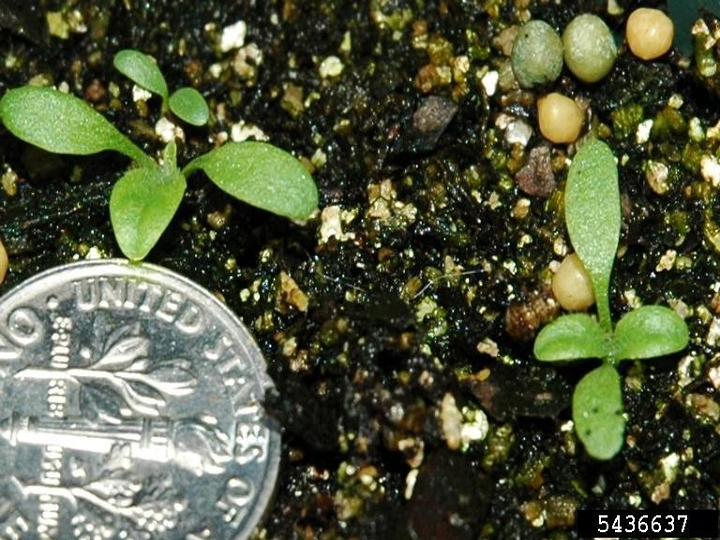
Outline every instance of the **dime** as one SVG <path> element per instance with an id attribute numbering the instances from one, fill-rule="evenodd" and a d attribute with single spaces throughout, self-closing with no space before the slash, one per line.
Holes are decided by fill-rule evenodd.
<path id="1" fill-rule="evenodd" d="M 115 260 L 81 262 L 55 268 L 29 279 L 0 300 L 0 539 L 80 540 L 242 540 L 248 538 L 262 517 L 273 493 L 279 466 L 280 440 L 278 428 L 263 411 L 264 393 L 272 387 L 261 353 L 242 323 L 210 293 L 188 279 L 160 267 Z"/>

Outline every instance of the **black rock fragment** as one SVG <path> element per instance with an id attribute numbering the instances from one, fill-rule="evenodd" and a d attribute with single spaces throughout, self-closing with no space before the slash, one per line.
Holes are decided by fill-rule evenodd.
<path id="1" fill-rule="evenodd" d="M 428 457 L 420 469 L 407 512 L 403 517 L 394 540 L 472 540 L 477 539 L 492 496 L 492 485 L 488 478 L 474 468 L 465 455 L 445 449 L 441 449 Z"/>

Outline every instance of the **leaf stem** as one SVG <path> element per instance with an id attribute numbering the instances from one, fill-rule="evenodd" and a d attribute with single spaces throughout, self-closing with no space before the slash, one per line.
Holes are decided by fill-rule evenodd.
<path id="1" fill-rule="evenodd" d="M 609 304 L 609 281 L 606 276 L 595 275 L 591 277 L 595 287 L 596 301 L 599 323 L 603 331 L 610 335 L 613 333 L 613 324 Z"/>

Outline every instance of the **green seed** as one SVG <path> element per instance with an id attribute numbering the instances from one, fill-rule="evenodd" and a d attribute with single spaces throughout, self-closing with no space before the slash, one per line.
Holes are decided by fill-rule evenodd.
<path id="1" fill-rule="evenodd" d="M 572 73 L 582 81 L 590 83 L 598 81 L 607 75 L 613 66 L 617 55 L 617 49 L 610 29 L 598 16 L 590 14 L 583 14 L 574 18 L 566 28 L 562 37 L 565 63 Z"/>
<path id="2" fill-rule="evenodd" d="M 563 45 L 561 39 L 553 28 L 545 22 L 540 20 L 533 20 L 524 25 L 520 31 L 514 43 L 511 55 L 511 63 L 516 78 L 522 87 L 527 88 L 552 82 L 560 75 L 563 65 Z"/>

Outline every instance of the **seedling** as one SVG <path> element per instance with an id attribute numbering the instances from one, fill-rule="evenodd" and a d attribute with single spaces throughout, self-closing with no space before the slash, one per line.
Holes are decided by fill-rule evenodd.
<path id="1" fill-rule="evenodd" d="M 616 455 L 623 446 L 625 426 L 620 375 L 616 368 L 621 361 L 650 359 L 680 351 L 688 345 L 689 333 L 685 321 L 669 308 L 660 306 L 643 306 L 627 313 L 613 326 L 609 306 L 609 283 L 619 239 L 621 222 L 618 174 L 614 156 L 606 144 L 598 140 L 590 140 L 583 145 L 574 158 L 568 174 L 565 195 L 565 218 L 571 242 L 591 278 L 596 300 L 598 318 L 582 313 L 563 315 L 542 329 L 534 342 L 534 354 L 540 361 L 573 361 L 592 358 L 602 359 L 602 364 L 585 375 L 576 386 L 572 401 L 572 414 L 578 436 L 591 456 L 605 461 Z"/>
<path id="2" fill-rule="evenodd" d="M 230 195 L 249 204 L 288 218 L 306 220 L 318 205 L 317 188 L 311 176 L 302 164 L 290 154 L 268 143 L 249 141 L 228 143 L 194 159 L 182 168 L 176 165 L 177 152 L 175 140 L 168 143 L 159 162 L 155 161 L 82 100 L 50 88 L 24 86 L 7 92 L 0 101 L 0 118 L 8 130 L 20 139 L 51 152 L 84 155 L 110 150 L 124 154 L 132 160 L 135 166 L 126 171 L 114 185 L 110 199 L 110 218 L 120 250 L 131 260 L 142 260 L 157 242 L 177 211 L 185 192 L 189 175 L 198 170 L 203 170 L 210 180 Z M 123 69 L 133 72 L 134 79 L 150 85 L 163 96 L 164 79 L 156 73 L 133 51 L 125 51 L 120 60 Z M 190 113 L 189 118 L 199 121 L 201 115 L 192 113 L 196 103 L 187 108 L 184 96 L 174 101 L 171 95 L 167 100 L 169 108 L 179 115 L 177 103 L 185 103 L 178 108 Z"/>
<path id="3" fill-rule="evenodd" d="M 203 96 L 196 89 L 189 87 L 183 87 L 170 94 L 164 76 L 153 59 L 141 52 L 130 49 L 119 51 L 114 58 L 114 66 L 122 73 L 129 78 L 139 86 L 152 93 L 159 95 L 162 99 L 162 114 L 166 113 L 168 109 L 180 119 L 192 125 L 199 126 L 206 124 L 209 116 L 209 109 Z"/>

